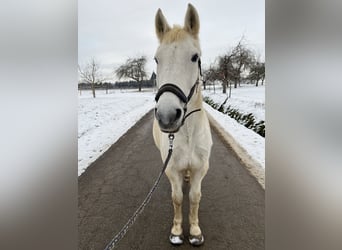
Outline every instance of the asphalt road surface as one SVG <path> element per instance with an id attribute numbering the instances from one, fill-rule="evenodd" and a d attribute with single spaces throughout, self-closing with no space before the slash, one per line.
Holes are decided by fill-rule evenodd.
<path id="1" fill-rule="evenodd" d="M 103 250 L 112 237 L 120 230 L 141 203 L 151 188 L 162 166 L 162 163 L 158 149 L 154 145 L 152 134 L 153 113 L 149 112 L 116 143 L 98 159 L 79 177 L 79 223 L 79 249 L 86 250 Z M 199 216 L 200 225 L 205 238 L 205 244 L 198 248 L 217 250 L 223 249 L 242 250 L 248 249 L 256 250 L 265 248 L 264 217 L 265 194 L 263 189 L 240 162 L 233 151 L 219 138 L 216 132 L 212 130 L 213 144 L 209 170 L 202 183 L 202 197 L 200 205 Z M 173 210 L 171 196 L 171 188 L 166 176 L 164 175 L 150 202 L 136 222 L 119 244 L 117 249 L 133 249 L 150 250 L 177 249 L 181 250 L 195 248 L 186 241 L 182 246 L 172 246 L 168 240 L 173 218 Z M 186 239 L 189 231 L 188 220 L 188 193 L 189 189 L 186 183 L 183 188 L 184 193 L 183 212 L 183 229 Z"/>

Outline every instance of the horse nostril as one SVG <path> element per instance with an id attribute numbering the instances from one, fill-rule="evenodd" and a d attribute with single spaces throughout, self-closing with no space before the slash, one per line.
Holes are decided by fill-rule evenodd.
<path id="1" fill-rule="evenodd" d="M 181 116 L 181 109 L 176 109 L 176 120 L 178 120 Z"/>

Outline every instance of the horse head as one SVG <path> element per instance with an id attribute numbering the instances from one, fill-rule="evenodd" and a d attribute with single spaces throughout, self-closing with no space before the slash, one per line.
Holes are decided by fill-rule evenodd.
<path id="1" fill-rule="evenodd" d="M 158 122 L 160 129 L 164 132 L 177 132 L 182 125 L 186 116 L 187 108 L 189 102 L 199 81 L 200 73 L 200 61 L 201 51 L 198 36 L 200 24 L 198 14 L 195 8 L 189 3 L 185 18 L 183 27 L 175 25 L 172 29 L 169 25 L 160 8 L 157 12 L 155 19 L 155 25 L 156 33 L 160 43 L 155 55 L 155 60 L 157 64 L 157 85 L 159 89 L 156 98 L 155 116 Z"/>

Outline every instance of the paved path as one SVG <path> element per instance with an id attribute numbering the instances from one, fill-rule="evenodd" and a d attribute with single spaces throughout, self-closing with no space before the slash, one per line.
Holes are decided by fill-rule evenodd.
<path id="1" fill-rule="evenodd" d="M 86 170 L 79 178 L 79 249 L 86 250 L 102 250 L 110 240 L 115 233 L 117 233 L 140 204 L 152 186 L 159 172 L 162 165 L 159 152 L 154 145 L 152 134 L 152 125 L 153 113 L 149 112 L 116 143 Z M 209 171 L 202 183 L 202 197 L 199 215 L 200 223 L 206 242 L 200 249 L 207 249 L 218 250 L 222 249 L 243 250 L 247 249 L 256 250 L 265 248 L 264 219 L 264 208 L 265 202 L 264 191 L 235 156 L 234 152 L 221 141 L 216 132 L 212 131 L 214 145 L 213 145 Z M 137 219 L 136 223 L 120 243 L 118 249 L 162 250 L 167 249 L 193 249 L 188 242 L 178 247 L 171 246 L 168 241 L 173 215 L 170 186 L 166 176 L 163 176 L 159 186 L 142 215 Z M 184 223 L 183 228 L 186 236 L 188 232 L 188 186 L 184 184 L 184 202 L 183 211 Z"/>

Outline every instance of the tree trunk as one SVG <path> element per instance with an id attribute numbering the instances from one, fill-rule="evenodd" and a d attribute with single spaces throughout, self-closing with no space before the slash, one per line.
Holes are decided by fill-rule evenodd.
<path id="1" fill-rule="evenodd" d="M 256 87 L 258 87 L 258 84 L 259 80 L 256 80 Z"/>
<path id="2" fill-rule="evenodd" d="M 206 90 L 206 81 L 203 81 L 204 90 Z"/>
<path id="3" fill-rule="evenodd" d="M 231 83 L 229 83 L 229 98 L 231 98 Z"/>
<path id="4" fill-rule="evenodd" d="M 138 83 L 139 87 L 139 92 L 141 92 L 141 88 L 142 82 L 141 81 Z"/>
<path id="5" fill-rule="evenodd" d="M 266 78 L 262 78 L 261 86 L 262 84 L 263 86 L 264 80 Z"/>
<path id="6" fill-rule="evenodd" d="M 96 98 L 95 90 L 95 86 L 94 83 L 90 86 L 92 86 L 92 90 L 93 98 Z"/>
<path id="7" fill-rule="evenodd" d="M 234 81 L 234 88 L 237 88 L 237 81 Z"/>
<path id="8" fill-rule="evenodd" d="M 223 87 L 223 94 L 227 93 L 226 92 L 226 88 L 227 86 L 225 82 L 224 81 L 222 85 Z"/>

